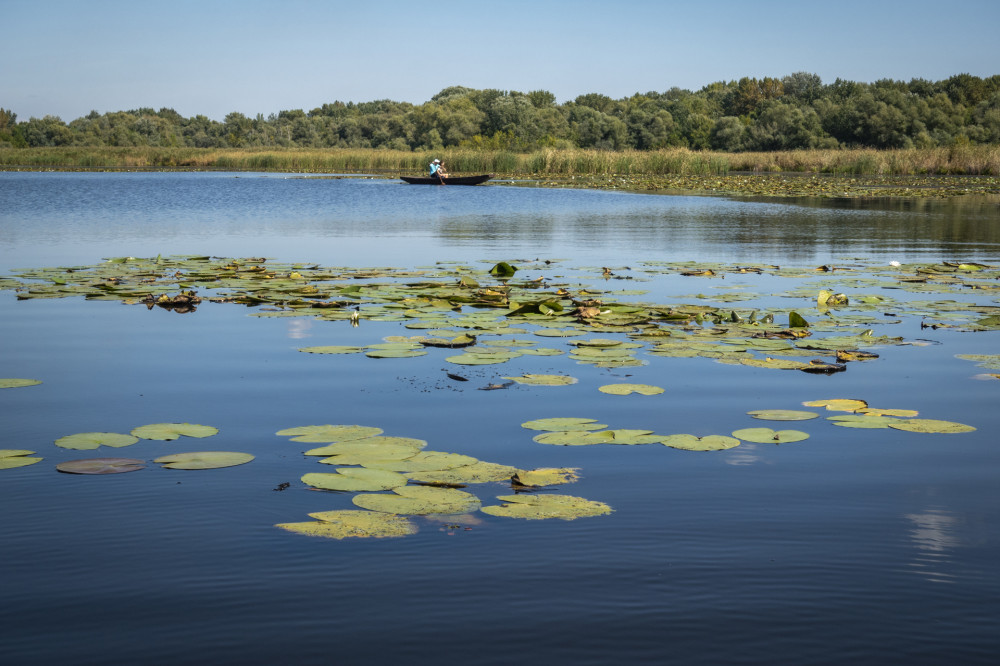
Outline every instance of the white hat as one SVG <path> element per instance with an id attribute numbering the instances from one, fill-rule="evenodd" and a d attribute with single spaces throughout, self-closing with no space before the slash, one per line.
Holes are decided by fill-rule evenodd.
<path id="1" fill-rule="evenodd" d="M 440 160 L 438 159 L 434 159 L 432 163 L 440 163 Z"/>

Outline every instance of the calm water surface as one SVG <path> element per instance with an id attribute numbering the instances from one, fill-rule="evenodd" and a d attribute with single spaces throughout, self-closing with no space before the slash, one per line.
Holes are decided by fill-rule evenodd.
<path id="1" fill-rule="evenodd" d="M 653 358 L 643 367 L 603 370 L 556 357 L 520 357 L 501 366 L 455 367 L 440 352 L 409 360 L 300 354 L 299 346 L 373 343 L 388 335 L 413 334 L 396 323 L 254 318 L 242 306 L 207 303 L 189 315 L 77 298 L 17 301 L 10 290 L 0 293 L 0 376 L 42 378 L 40 387 L 0 390 L 1 447 L 36 450 L 44 462 L 0 473 L 4 525 L 0 559 L 0 655 L 5 663 L 438 663 L 506 664 L 527 659 L 551 663 L 991 663 L 1000 647 L 1000 461 L 997 381 L 972 380 L 981 369 L 954 354 L 1000 352 L 996 334 L 923 329 L 915 316 L 877 331 L 933 344 L 880 347 L 881 358 L 830 377 L 729 366 L 702 359 Z M 368 179 L 311 179 L 252 174 L 0 174 L 0 279 L 23 267 L 90 265 L 104 257 L 172 255 L 261 256 L 333 266 L 423 266 L 452 260 L 488 268 L 495 260 L 558 259 L 548 277 L 597 281 L 602 265 L 637 279 L 614 286 L 647 290 L 653 302 L 680 302 L 723 287 L 758 293 L 762 302 L 789 308 L 788 299 L 766 296 L 796 287 L 793 280 L 754 275 L 706 282 L 642 272 L 643 262 L 711 262 L 801 265 L 959 260 L 1000 263 L 1000 213 L 996 202 L 768 202 L 508 187 L 424 188 Z M 484 516 L 468 530 L 420 520 L 421 533 L 401 539 L 331 541 L 288 534 L 273 524 L 306 520 L 309 512 L 350 508 L 350 494 L 308 492 L 298 477 L 317 468 L 301 445 L 273 435 L 280 428 L 321 423 L 374 424 L 392 435 L 426 439 L 429 447 L 525 468 L 579 467 L 581 480 L 557 491 L 606 502 L 616 511 L 610 516 L 572 521 L 517 521 Z M 616 427 L 710 434 L 775 423 L 752 421 L 748 409 L 801 408 L 801 401 L 845 396 L 977 426 L 974 434 L 936 435 L 836 428 L 822 419 L 790 425 L 812 435 L 806 442 L 777 446 L 746 443 L 728 451 L 698 454 L 655 446 L 550 447 L 535 443 L 521 422 L 551 416 L 587 416 Z M 215 471 L 181 472 L 150 467 L 138 473 L 95 477 L 57 474 L 53 465 L 92 453 L 56 448 L 52 440 L 78 431 L 126 432 L 139 424 L 177 421 L 215 425 L 221 434 L 204 441 L 150 442 L 91 454 L 150 459 L 171 451 L 236 450 L 258 456 L 251 464 Z M 526 372 L 573 374 L 576 385 L 479 391 L 480 386 Z M 622 380 L 663 386 L 661 397 L 607 396 L 595 387 Z M 996 305 L 995 295 L 907 294 L 917 300 L 957 299 Z M 471 489 L 486 502 L 510 488 L 492 484 Z M 444 371 L 458 371 L 471 381 L 451 382 Z"/>

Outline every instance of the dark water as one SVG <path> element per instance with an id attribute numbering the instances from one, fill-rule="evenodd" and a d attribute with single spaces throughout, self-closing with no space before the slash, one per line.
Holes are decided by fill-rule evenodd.
<path id="1" fill-rule="evenodd" d="M 0 291 L 0 376 L 42 378 L 40 387 L 0 390 L 0 448 L 28 448 L 46 459 L 35 466 L 0 471 L 4 538 L 0 547 L 0 657 L 6 663 L 436 663 L 447 659 L 476 664 L 540 663 L 991 663 L 1000 647 L 1000 461 L 997 381 L 973 381 L 980 369 L 954 354 L 1000 352 L 996 334 L 922 329 L 914 316 L 882 332 L 938 344 L 880 348 L 881 358 L 829 377 L 721 365 L 706 359 L 652 358 L 644 367 L 603 370 L 559 358 L 523 356 L 500 366 L 460 369 L 472 382 L 447 382 L 445 353 L 404 360 L 296 353 L 306 345 L 371 343 L 406 332 L 399 324 L 254 318 L 241 306 L 207 304 L 191 315 L 77 299 L 19 301 Z M 691 260 L 812 266 L 864 258 L 875 263 L 952 260 L 1000 262 L 1000 214 L 994 201 L 931 203 L 763 202 L 502 187 L 422 188 L 375 180 L 325 180 L 225 174 L 0 174 L 0 278 L 13 268 L 97 263 L 103 256 L 191 254 L 262 256 L 334 266 L 423 266 L 439 261 L 484 262 L 536 257 L 558 259 L 559 273 L 594 276 L 593 267 Z M 306 520 L 309 512 L 351 507 L 349 494 L 308 492 L 297 479 L 317 466 L 300 445 L 273 434 L 281 428 L 322 423 L 374 424 L 392 435 L 426 439 L 430 447 L 521 467 L 580 467 L 581 481 L 557 491 L 606 502 L 615 509 L 611 516 L 570 521 L 518 521 L 485 516 L 468 530 L 421 521 L 421 533 L 402 539 L 329 541 L 288 534 L 273 524 Z M 939 435 L 836 428 L 821 419 L 787 426 L 811 432 L 808 441 L 779 446 L 744 444 L 728 451 L 697 454 L 656 446 L 549 447 L 534 443 L 521 422 L 556 415 L 589 416 L 618 427 L 707 434 L 763 425 L 744 412 L 833 397 L 852 397 L 977 426 L 973 434 Z M 258 456 L 251 464 L 215 471 L 181 472 L 150 467 L 138 473 L 96 477 L 56 474 L 55 463 L 96 454 L 150 459 L 174 450 L 242 450 Z M 215 425 L 221 434 L 207 440 L 140 443 L 91 453 L 56 448 L 52 440 L 78 431 L 127 431 L 140 424 L 178 421 Z M 581 380 L 573 386 L 478 391 L 476 387 L 524 372 L 565 372 Z M 724 286 L 633 272 L 655 302 Z M 604 396 L 595 387 L 622 380 L 660 385 L 667 393 L 651 398 Z M 789 280 L 747 275 L 747 291 L 787 290 Z M 990 294 L 909 294 L 917 300 L 960 299 L 995 305 Z M 485 500 L 511 491 L 493 483 L 473 490 Z"/>

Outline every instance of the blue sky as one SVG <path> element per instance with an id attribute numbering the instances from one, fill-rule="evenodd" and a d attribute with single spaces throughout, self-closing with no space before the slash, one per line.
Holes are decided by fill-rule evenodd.
<path id="1" fill-rule="evenodd" d="M 19 120 L 55 114 L 67 122 L 95 110 L 101 113 L 143 107 L 171 107 L 186 117 L 200 114 L 219 120 L 233 110 L 251 116 L 291 109 L 309 110 L 328 102 L 386 99 L 422 103 L 450 85 L 525 91 L 548 89 L 561 103 L 591 91 L 619 98 L 646 91 L 665 91 L 674 86 L 695 90 L 714 81 L 812 72 L 828 83 L 838 78 L 860 81 L 923 78 L 937 81 L 962 72 L 984 77 L 1000 73 L 1000 1 L 976 0 L 950 3 L 921 0 L 758 1 L 508 0 L 485 2 L 432 1 L 180 0 L 153 3 L 140 0 L 0 0 L 0 107 L 17 112 Z"/>

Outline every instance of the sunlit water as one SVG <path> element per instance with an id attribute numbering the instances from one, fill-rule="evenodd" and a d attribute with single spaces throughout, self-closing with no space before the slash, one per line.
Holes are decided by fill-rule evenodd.
<path id="1" fill-rule="evenodd" d="M 38 465 L 0 472 L 4 524 L 0 563 L 4 662 L 27 663 L 481 663 L 988 663 L 1000 648 L 1000 521 L 997 382 L 971 379 L 981 370 L 955 353 L 998 353 L 997 334 L 920 329 L 916 317 L 881 332 L 940 344 L 880 348 L 881 358 L 830 377 L 720 365 L 705 359 L 651 358 L 645 367 L 603 370 L 558 358 L 522 356 L 501 366 L 457 369 L 440 352 L 409 360 L 298 354 L 308 344 L 369 344 L 407 331 L 396 324 L 252 318 L 243 306 L 206 304 L 190 315 L 76 298 L 20 301 L 0 291 L 0 377 L 42 378 L 40 387 L 0 390 L 1 448 L 32 449 L 46 459 Z M 648 298 L 684 302 L 684 296 L 735 284 L 762 294 L 789 289 L 788 280 L 759 275 L 700 282 L 636 271 L 645 262 L 720 262 L 814 266 L 855 261 L 1000 261 L 1000 217 L 996 202 L 787 203 L 508 187 L 418 187 L 368 179 L 308 179 L 256 174 L 0 174 L 0 278 L 16 267 L 91 265 L 105 257 L 182 254 L 267 257 L 332 266 L 428 266 L 440 261 L 557 260 L 550 274 L 596 279 L 603 265 L 638 279 L 619 287 L 649 290 Z M 558 491 L 606 502 L 616 511 L 610 516 L 572 521 L 518 521 L 485 516 L 468 530 L 422 521 L 420 534 L 401 539 L 326 541 L 282 532 L 273 524 L 306 520 L 309 512 L 351 507 L 351 495 L 310 492 L 297 479 L 318 466 L 276 430 L 321 422 L 375 425 L 394 435 L 426 439 L 432 448 L 522 467 L 580 467 L 581 480 Z M 745 416 L 751 409 L 800 408 L 802 400 L 848 397 L 977 426 L 974 434 L 936 435 L 836 428 L 821 420 L 790 425 L 811 433 L 808 441 L 779 446 L 746 443 L 729 451 L 697 454 L 656 446 L 551 447 L 535 443 L 521 422 L 551 416 L 588 416 L 617 427 L 712 435 L 765 424 Z M 183 473 L 152 466 L 137 473 L 97 477 L 57 474 L 55 463 L 91 455 L 145 458 L 189 450 L 242 450 L 258 456 L 252 464 L 221 470 Z M 126 449 L 85 452 L 56 448 L 53 439 L 80 431 L 126 432 L 139 424 L 176 421 L 215 425 L 221 434 L 207 440 L 143 441 Z M 481 391 L 477 388 L 525 372 L 564 372 L 580 379 L 576 385 Z M 606 396 L 595 387 L 622 380 L 663 386 L 662 397 Z M 959 298 L 991 305 L 990 295 L 921 294 L 919 299 Z M 471 490 L 486 500 L 511 491 L 497 484 Z M 451 382 L 444 372 L 457 370 L 471 381 Z"/>

